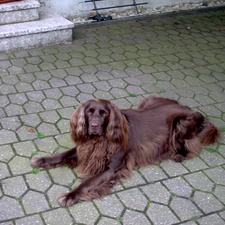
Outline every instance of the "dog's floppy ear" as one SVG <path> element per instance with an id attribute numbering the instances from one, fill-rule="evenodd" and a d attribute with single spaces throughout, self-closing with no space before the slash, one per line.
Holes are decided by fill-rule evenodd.
<path id="1" fill-rule="evenodd" d="M 119 150 L 125 150 L 127 146 L 128 142 L 129 134 L 129 129 L 128 122 L 125 117 L 121 112 L 115 105 L 110 102 L 109 104 L 110 112 L 109 121 L 106 132 L 107 139 L 111 142 L 113 142 L 119 144 L 122 149 Z"/>
<path id="2" fill-rule="evenodd" d="M 87 128 L 85 118 L 85 108 L 86 104 L 85 103 L 81 103 L 77 108 L 72 115 L 70 122 L 70 131 L 72 140 L 76 143 L 78 143 L 83 142 L 87 140 Z"/>

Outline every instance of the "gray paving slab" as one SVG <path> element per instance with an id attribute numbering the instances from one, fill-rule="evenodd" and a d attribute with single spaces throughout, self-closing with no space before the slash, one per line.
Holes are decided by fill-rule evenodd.
<path id="1" fill-rule="evenodd" d="M 63 45 L 0 53 L 0 220 L 0 224 L 15 225 L 29 224 L 33 225 L 92 224 L 99 225 L 108 224 L 123 225 L 136 224 L 167 225 L 171 224 L 200 225 L 210 224 L 221 225 L 225 224 L 225 89 L 225 49 L 224 32 L 225 14 L 223 10 L 211 11 L 206 13 L 188 14 L 175 14 L 162 17 L 135 18 L 130 20 L 75 27 L 73 44 Z M 206 115 L 221 128 L 222 134 L 219 143 L 206 147 L 198 157 L 179 163 L 168 161 L 135 170 L 131 178 L 118 184 L 111 195 L 89 202 L 81 202 L 69 208 L 61 208 L 56 201 L 58 195 L 79 184 L 78 175 L 68 167 L 45 170 L 33 169 L 30 165 L 30 158 L 35 155 L 45 155 L 63 151 L 73 146 L 69 133 L 69 118 L 78 104 L 91 98 L 107 98 L 121 108 L 135 107 L 144 97 L 154 94 L 175 99 Z"/>

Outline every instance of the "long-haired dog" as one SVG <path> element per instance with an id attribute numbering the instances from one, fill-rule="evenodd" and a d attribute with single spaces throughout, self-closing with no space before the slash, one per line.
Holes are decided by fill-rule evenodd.
<path id="1" fill-rule="evenodd" d="M 38 157 L 32 157 L 31 164 L 34 167 L 50 168 L 59 165 L 67 164 L 72 168 L 77 167 L 77 170 L 85 175 L 80 185 L 69 192 L 59 196 L 58 201 L 63 206 L 70 206 L 80 200 L 90 200 L 110 193 L 111 187 L 122 178 L 128 178 L 134 168 L 148 165 L 166 159 L 172 159 L 177 162 L 194 157 L 199 154 L 203 146 L 211 144 L 217 141 L 220 133 L 218 128 L 215 126 L 205 117 L 201 113 L 192 111 L 189 107 L 180 105 L 177 101 L 159 97 L 149 97 L 142 102 L 137 109 L 130 109 L 120 110 L 108 100 L 97 99 L 93 99 L 79 105 L 73 114 L 70 123 L 70 128 L 72 140 L 76 143 L 76 146 L 70 150 L 50 156 Z"/>

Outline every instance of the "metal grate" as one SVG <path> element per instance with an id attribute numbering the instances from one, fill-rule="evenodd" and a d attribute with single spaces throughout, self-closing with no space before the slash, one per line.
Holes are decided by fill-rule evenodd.
<path id="1" fill-rule="evenodd" d="M 138 6 L 140 5 L 144 5 L 148 4 L 148 2 L 138 3 L 137 4 L 135 0 L 133 0 L 133 3 L 129 4 L 120 5 L 116 6 L 104 7 L 98 8 L 96 4 L 96 2 L 105 1 L 103 0 L 87 0 L 83 3 L 88 3 L 93 2 L 94 8 L 90 10 L 96 12 L 96 15 L 92 17 L 89 17 L 89 19 L 92 19 L 97 22 L 102 21 L 108 20 L 112 20 L 112 17 L 110 16 L 105 17 L 100 15 L 98 11 L 103 10 L 119 8 L 130 7 L 134 6 L 137 13 L 138 15 L 139 13 Z"/>

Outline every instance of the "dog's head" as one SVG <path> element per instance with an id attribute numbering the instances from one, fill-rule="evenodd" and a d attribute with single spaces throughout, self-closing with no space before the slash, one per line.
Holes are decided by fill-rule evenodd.
<path id="1" fill-rule="evenodd" d="M 71 136 L 74 142 L 78 143 L 87 141 L 88 138 L 99 136 L 105 136 L 109 141 L 118 142 L 124 142 L 125 136 L 128 136 L 128 125 L 127 121 L 125 117 L 117 107 L 108 100 L 98 99 L 91 99 L 84 103 L 80 104 L 72 116 L 70 123 Z"/>

